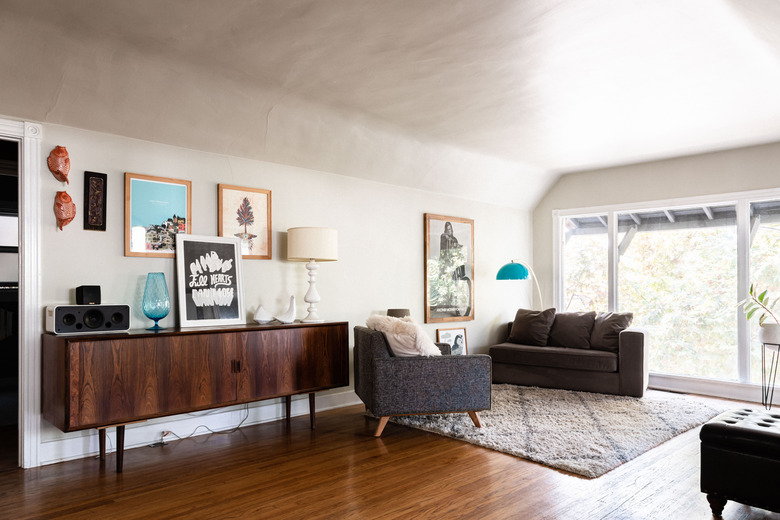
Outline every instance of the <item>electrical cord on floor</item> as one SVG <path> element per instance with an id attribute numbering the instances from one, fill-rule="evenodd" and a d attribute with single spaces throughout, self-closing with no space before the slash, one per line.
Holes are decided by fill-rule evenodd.
<path id="1" fill-rule="evenodd" d="M 239 429 L 248 418 L 249 414 L 248 407 L 249 409 L 248 402 L 244 406 L 245 415 L 239 423 L 239 424 L 228 430 L 221 430 L 215 431 L 205 425 L 199 425 L 189 434 L 181 437 L 172 431 L 168 430 L 162 432 L 160 441 L 150 446 L 158 446 L 165 445 L 164 438 L 169 434 L 175 437 L 179 440 L 187 439 L 193 437 L 199 429 L 204 428 L 213 434 L 228 434 L 233 433 Z"/>

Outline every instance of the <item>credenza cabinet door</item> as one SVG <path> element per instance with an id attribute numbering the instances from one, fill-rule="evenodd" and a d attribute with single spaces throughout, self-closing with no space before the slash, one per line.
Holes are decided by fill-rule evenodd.
<path id="1" fill-rule="evenodd" d="M 243 352 L 238 384 L 238 397 L 240 401 L 268 398 L 299 393 L 305 393 L 323 389 L 349 385 L 348 358 L 348 349 L 340 347 L 347 344 L 346 327 L 339 324 L 314 327 L 305 327 L 256 332 L 248 332 L 243 335 Z"/>
<path id="2" fill-rule="evenodd" d="M 87 428 L 99 425 L 114 424 L 179 413 L 231 403 L 236 400 L 236 375 L 232 369 L 231 360 L 235 359 L 235 334 L 225 335 L 201 335 L 193 337 L 152 337 L 88 341 L 64 341 L 65 355 L 63 360 L 68 366 L 69 379 L 65 383 L 67 403 L 63 425 L 55 424 L 65 431 Z"/>

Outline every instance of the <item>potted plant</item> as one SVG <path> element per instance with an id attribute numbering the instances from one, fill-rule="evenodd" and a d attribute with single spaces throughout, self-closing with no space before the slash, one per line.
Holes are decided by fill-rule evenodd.
<path id="1" fill-rule="evenodd" d="M 758 338 L 761 343 L 767 344 L 780 345 L 780 321 L 772 310 L 780 298 L 778 298 L 771 302 L 766 290 L 758 294 L 752 283 L 749 292 L 749 297 L 740 303 L 744 308 L 747 318 L 750 319 L 755 315 L 759 315 L 759 327 Z"/>

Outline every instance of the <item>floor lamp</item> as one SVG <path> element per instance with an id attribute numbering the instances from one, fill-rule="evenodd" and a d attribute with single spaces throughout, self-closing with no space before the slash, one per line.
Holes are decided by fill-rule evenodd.
<path id="1" fill-rule="evenodd" d="M 534 281 L 538 293 L 541 310 L 544 306 L 541 292 L 536 275 L 530 266 L 521 262 L 517 259 L 513 259 L 508 263 L 501 267 L 498 272 L 496 278 L 498 280 L 524 280 L 529 278 L 529 272 Z"/>
<path id="2" fill-rule="evenodd" d="M 317 262 L 338 260 L 338 249 L 337 230 L 330 228 L 306 227 L 288 228 L 287 257 L 289 261 L 307 262 L 306 267 L 309 272 L 309 288 L 303 300 L 309 304 L 308 314 L 301 322 L 306 323 L 316 323 L 325 321 L 317 315 L 316 304 L 321 300 L 316 288 L 316 274 L 319 267 Z"/>

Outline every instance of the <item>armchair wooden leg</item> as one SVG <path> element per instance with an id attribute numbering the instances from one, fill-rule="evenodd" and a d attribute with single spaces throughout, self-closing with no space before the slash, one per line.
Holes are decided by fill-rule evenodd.
<path id="1" fill-rule="evenodd" d="M 374 434 L 375 437 L 380 437 L 389 419 L 389 416 L 384 416 L 379 419 L 379 423 L 376 430 Z"/>
<path id="2" fill-rule="evenodd" d="M 473 411 L 469 411 L 468 414 L 477 428 L 481 428 L 482 426 L 478 415 L 477 412 Z"/>

